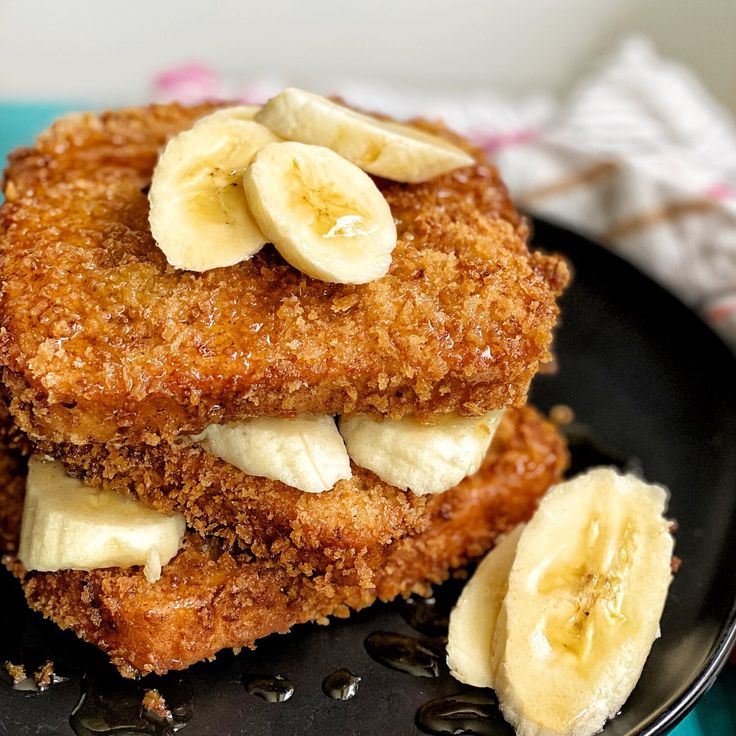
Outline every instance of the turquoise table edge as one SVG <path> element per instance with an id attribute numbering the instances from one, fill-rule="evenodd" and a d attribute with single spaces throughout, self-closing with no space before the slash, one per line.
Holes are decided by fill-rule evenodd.
<path id="1" fill-rule="evenodd" d="M 89 109 L 94 106 L 80 102 L 15 102 L 0 100 L 0 153 L 4 165 L 8 152 L 19 146 L 30 145 L 33 141 L 36 135 L 49 125 L 56 118 L 67 113 Z"/>
<path id="2" fill-rule="evenodd" d="M 17 146 L 30 145 L 37 134 L 50 124 L 56 117 L 67 113 L 99 107 L 83 103 L 59 102 L 13 102 L 0 100 L 0 155 L 4 164 L 8 152 Z M 688 716 L 671 732 L 671 736 L 733 736 L 736 732 L 736 669 L 727 665 L 727 669 L 721 674 L 717 682 Z"/>

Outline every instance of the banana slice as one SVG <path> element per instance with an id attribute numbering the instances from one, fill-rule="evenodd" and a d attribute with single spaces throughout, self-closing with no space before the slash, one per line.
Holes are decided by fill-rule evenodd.
<path id="1" fill-rule="evenodd" d="M 349 459 L 342 439 L 331 416 L 304 414 L 295 419 L 261 417 L 239 422 L 220 425 L 210 425 L 203 432 L 192 439 L 200 443 L 204 449 L 251 475 L 273 479 L 307 492 L 319 492 L 331 489 L 337 481 L 352 477 Z"/>
<path id="2" fill-rule="evenodd" d="M 32 456 L 29 463 L 18 556 L 27 570 L 54 571 L 66 569 L 91 570 L 101 568 L 146 565 L 147 576 L 151 581 L 160 575 L 160 566 L 167 563 L 180 549 L 185 529 L 185 520 L 181 514 L 166 515 L 148 508 L 136 501 L 114 492 L 90 487 L 67 475 L 61 463 Z"/>
<path id="3" fill-rule="evenodd" d="M 221 108 L 200 119 L 197 124 L 203 121 L 208 121 L 228 119 L 232 119 L 244 121 L 253 121 L 257 113 L 263 108 L 259 105 L 236 105 Z"/>
<path id="4" fill-rule="evenodd" d="M 450 616 L 447 649 L 447 662 L 452 675 L 461 682 L 478 687 L 494 687 L 493 669 L 491 665 L 493 640 L 497 621 L 506 593 L 509 573 L 513 564 L 517 547 L 524 525 L 519 525 L 510 533 L 502 538 L 491 552 L 487 554 L 465 586 Z"/>
<path id="5" fill-rule="evenodd" d="M 180 133 L 170 140 L 161 154 L 154 170 L 149 194 L 150 208 L 149 221 L 153 237 L 171 265 L 177 268 L 199 272 L 231 265 L 247 259 L 257 252 L 267 241 L 249 211 L 242 184 L 242 173 L 257 151 L 264 145 L 279 140 L 269 129 L 249 119 L 247 107 L 224 108 L 201 119 L 190 129 Z"/>
<path id="6" fill-rule="evenodd" d="M 329 282 L 360 284 L 377 279 L 388 272 L 397 237 L 395 224 L 388 204 L 370 177 L 348 161 L 327 148 L 292 142 L 284 142 L 263 146 L 246 172 L 244 181 L 248 204 L 258 225 L 269 240 L 289 263 L 308 275 Z"/>
<path id="7" fill-rule="evenodd" d="M 419 495 L 444 492 L 478 470 L 487 451 L 504 410 L 497 410 L 480 417 L 462 417 L 455 414 L 442 415 L 434 425 L 422 424 L 412 417 L 390 420 L 378 421 L 366 415 L 357 415 L 341 419 L 339 427 L 351 459 L 358 465 L 372 471 L 386 482 L 404 490 L 408 489 Z"/>
<path id="8" fill-rule="evenodd" d="M 637 683 L 651 647 L 659 632 L 659 624 L 671 578 L 672 537 L 664 513 L 668 493 L 661 487 L 646 483 L 635 476 L 623 476 L 608 468 L 599 468 L 556 487 L 548 493 L 520 539 L 508 582 L 508 589 L 494 637 L 496 663 L 495 687 L 503 714 L 521 735 L 588 736 L 598 732 L 619 710 Z"/>
<path id="9" fill-rule="evenodd" d="M 417 183 L 457 168 L 471 165 L 476 162 L 469 154 L 442 139 L 410 126 L 380 120 L 354 111 L 318 95 L 290 87 L 267 102 L 255 119 L 286 139 L 324 146 L 331 149 L 371 174 L 402 182 Z"/>

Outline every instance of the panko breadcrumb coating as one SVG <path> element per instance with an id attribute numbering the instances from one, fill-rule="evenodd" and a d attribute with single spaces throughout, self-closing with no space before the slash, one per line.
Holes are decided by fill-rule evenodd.
<path id="1" fill-rule="evenodd" d="M 493 167 L 475 150 L 478 164 L 414 185 L 378 181 L 397 222 L 399 238 L 387 276 L 362 286 L 331 284 L 309 278 L 290 266 L 269 245 L 247 262 L 199 274 L 171 268 L 149 234 L 147 189 L 157 156 L 165 140 L 214 108 L 210 106 L 186 107 L 171 105 L 65 117 L 40 136 L 35 147 L 12 153 L 5 177 L 5 203 L 0 210 L 0 279 L 3 283 L 0 340 L 1 379 L 11 394 L 11 412 L 29 435 L 57 442 L 154 443 L 201 431 L 205 425 L 257 415 L 288 416 L 303 412 L 335 415 L 362 412 L 392 417 L 454 411 L 476 415 L 501 406 L 523 404 L 531 377 L 550 356 L 551 331 L 558 313 L 555 298 L 568 279 L 563 260 L 527 251 L 525 229 Z"/>
<path id="2" fill-rule="evenodd" d="M 558 313 L 555 299 L 569 280 L 563 260 L 527 251 L 527 227 L 512 206 L 494 168 L 474 149 L 477 164 L 413 186 L 377 180 L 397 223 L 398 241 L 388 275 L 364 285 L 339 285 L 311 279 L 288 265 L 271 246 L 236 266 L 196 274 L 171 268 L 149 234 L 147 190 L 159 151 L 167 139 L 216 107 L 166 105 L 64 118 L 41 136 L 33 148 L 14 152 L 6 172 L 4 205 L 0 209 L 0 378 L 17 431 L 1 408 L 0 412 L 0 548 L 5 564 L 20 580 L 30 606 L 105 651 L 125 676 L 182 669 L 225 648 L 252 646 L 260 638 L 307 621 L 319 621 L 428 587 L 489 548 L 497 536 L 530 516 L 540 495 L 561 476 L 568 457 L 561 435 L 531 408 L 508 408 L 480 471 L 443 494 L 421 497 L 387 485 L 368 470 L 353 467 L 354 477 L 321 494 L 303 493 L 278 482 L 246 475 L 190 441 L 206 425 L 256 416 L 337 415 L 365 412 L 382 417 L 413 415 L 425 420 L 445 411 L 471 415 L 524 404 L 531 376 L 550 358 L 551 332 Z M 140 568 L 47 572 L 25 571 L 16 557 L 27 456 L 30 450 L 58 458 L 73 476 L 135 497 L 158 510 L 183 512 L 188 523 L 184 546 L 152 584 Z M 441 126 L 419 124 L 473 150 Z"/>
<path id="3" fill-rule="evenodd" d="M 258 556 L 256 546 L 248 550 L 227 547 L 215 539 L 188 532 L 183 550 L 163 569 L 161 580 L 148 584 L 141 568 L 45 573 L 25 572 L 12 555 L 6 555 L 5 563 L 20 579 L 30 606 L 107 652 L 124 676 L 184 668 L 225 648 L 248 646 L 270 633 L 288 631 L 293 625 L 332 616 L 344 617 L 378 599 L 387 600 L 414 592 L 427 593 L 429 584 L 443 581 L 453 569 L 486 552 L 498 534 L 507 531 L 531 515 L 541 494 L 560 478 L 568 460 L 564 442 L 553 426 L 530 408 L 509 410 L 480 471 L 444 494 L 433 496 L 422 506 L 422 523 L 386 544 L 367 547 L 362 554 L 337 546 L 325 546 L 332 563 L 315 570 L 313 552 L 302 548 L 288 538 L 275 541 Z M 0 471 L 12 472 L 0 478 L 0 514 L 18 520 L 22 498 L 21 466 L 0 463 Z M 20 529 L 6 526 L 6 549 L 15 547 Z"/>
<path id="4" fill-rule="evenodd" d="M 146 690 L 142 701 L 142 706 L 146 712 L 150 713 L 163 720 L 172 719 L 172 714 L 168 706 L 164 697 L 156 688 Z"/>
<path id="5" fill-rule="evenodd" d="M 383 554 L 384 548 L 403 536 L 423 532 L 428 524 L 428 509 L 441 503 L 443 496 L 418 495 L 398 489 L 381 480 L 369 470 L 352 465 L 353 478 L 336 482 L 334 489 L 321 493 L 305 493 L 277 481 L 249 475 L 196 445 L 173 446 L 161 441 L 157 446 L 115 447 L 108 444 L 60 445 L 40 442 L 36 450 L 61 460 L 69 473 L 89 483 L 133 496 L 163 513 L 178 512 L 184 513 L 188 526 L 203 536 L 218 536 L 228 547 L 234 544 L 250 549 L 253 555 L 267 558 L 279 553 L 285 540 L 289 540 L 286 549 L 298 548 L 303 561 L 321 569 L 349 550 L 352 554 L 374 558 Z M 498 440 L 504 447 L 526 432 L 531 409 L 507 410 L 497 431 Z M 498 461 L 492 451 L 485 460 L 485 465 Z M 529 420 L 535 432 L 537 422 Z"/>

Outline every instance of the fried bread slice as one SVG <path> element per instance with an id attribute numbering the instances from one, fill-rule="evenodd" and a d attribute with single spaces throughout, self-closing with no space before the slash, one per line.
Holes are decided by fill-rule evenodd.
<path id="1" fill-rule="evenodd" d="M 316 570 L 312 551 L 300 547 L 289 537 L 248 549 L 228 548 L 214 537 L 204 538 L 190 531 L 179 554 L 164 569 L 160 580 L 150 585 L 140 568 L 47 573 L 25 572 L 10 552 L 3 560 L 20 579 L 30 606 L 107 652 L 124 675 L 182 669 L 225 648 L 251 646 L 260 638 L 274 632 L 286 632 L 297 623 L 349 615 L 350 610 L 413 592 L 427 592 L 429 584 L 443 581 L 453 569 L 488 550 L 496 536 L 530 516 L 540 495 L 560 478 L 567 461 L 566 445 L 554 427 L 531 408 L 510 410 L 481 470 L 444 494 L 434 496 L 422 507 L 422 524 L 387 543 L 367 545 L 359 554 L 352 548 L 327 547 L 331 562 Z M 0 467 L 5 476 L 0 485 L 0 531 L 4 550 L 11 552 L 17 543 L 22 493 L 22 461 L 4 451 L 10 461 Z"/>
<path id="2" fill-rule="evenodd" d="M 269 558 L 285 538 L 318 570 L 349 551 L 355 555 L 364 555 L 385 547 L 405 535 L 420 533 L 427 528 L 430 509 L 440 504 L 443 497 L 422 496 L 408 493 L 388 484 L 366 469 L 352 465 L 353 478 L 336 482 L 334 489 L 321 493 L 304 493 L 277 481 L 249 475 L 194 444 L 174 445 L 162 442 L 155 446 L 114 446 L 100 442 L 80 446 L 39 442 L 35 450 L 60 460 L 71 474 L 92 485 L 101 486 L 135 497 L 159 511 L 184 513 L 189 527 L 203 536 L 216 536 L 228 546 L 248 547 L 257 556 Z M 504 453 L 533 441 L 538 430 L 532 409 L 507 410 L 497 431 L 498 438 L 484 462 L 484 468 L 498 461 L 497 447 L 505 447 Z"/>
<path id="3" fill-rule="evenodd" d="M 454 411 L 474 415 L 507 405 L 523 405 L 531 377 L 550 356 L 551 331 L 558 313 L 555 298 L 568 280 L 567 268 L 560 258 L 527 251 L 527 227 L 513 207 L 495 169 L 476 151 L 477 164 L 414 186 L 378 181 L 397 222 L 399 237 L 389 274 L 363 286 L 331 284 L 309 278 L 290 266 L 269 245 L 247 262 L 203 273 L 179 271 L 168 265 L 149 232 L 147 189 L 158 154 L 166 139 L 215 108 L 169 105 L 65 117 L 40 136 L 33 148 L 15 151 L 5 174 L 5 203 L 0 210 L 0 279 L 3 283 L 0 352 L 1 378 L 11 395 L 11 412 L 31 437 L 81 444 L 91 441 L 139 445 L 199 432 L 206 424 L 259 415 L 289 416 L 306 411 L 331 415 L 363 412 L 392 417 Z"/>

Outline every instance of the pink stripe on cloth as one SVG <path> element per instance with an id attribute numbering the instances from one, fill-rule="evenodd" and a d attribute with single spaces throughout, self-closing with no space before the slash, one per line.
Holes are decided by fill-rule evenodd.
<path id="1" fill-rule="evenodd" d="M 736 189 L 728 184 L 721 182 L 722 183 L 717 183 L 708 188 L 705 193 L 707 196 L 717 200 L 723 200 L 732 198 L 736 198 Z"/>
<path id="2" fill-rule="evenodd" d="M 490 133 L 471 129 L 468 133 L 471 140 L 486 151 L 492 153 L 504 148 L 515 145 L 520 145 L 535 140 L 538 135 L 538 131 L 530 129 L 515 130 L 502 133 Z"/>
<path id="3" fill-rule="evenodd" d="M 202 64 L 192 63 L 165 70 L 154 79 L 154 90 L 156 99 L 163 101 L 177 101 L 187 104 L 194 104 L 207 101 L 219 101 L 225 97 L 219 75 L 213 70 Z"/>
<path id="4" fill-rule="evenodd" d="M 193 84 L 217 86 L 217 76 L 215 72 L 209 68 L 205 66 L 197 64 L 190 64 L 163 71 L 155 78 L 154 83 L 156 87 L 164 90 L 176 88 L 183 84 Z"/>

